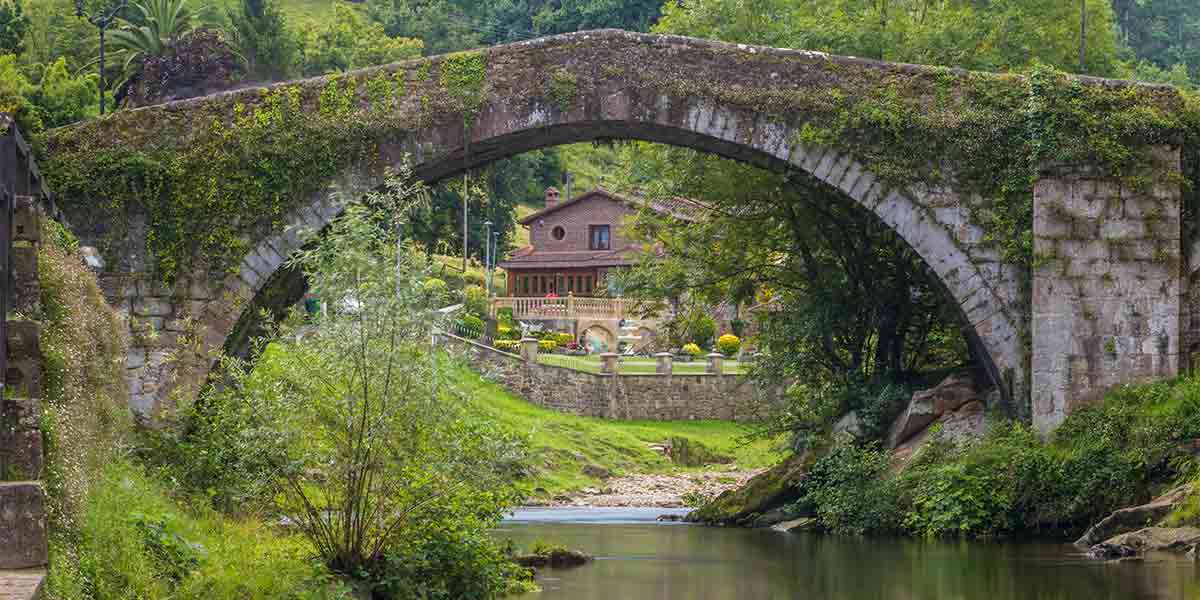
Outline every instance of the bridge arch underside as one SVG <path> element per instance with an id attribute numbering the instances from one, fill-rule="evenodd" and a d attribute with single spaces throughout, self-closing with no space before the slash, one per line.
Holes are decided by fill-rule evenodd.
<path id="1" fill-rule="evenodd" d="M 942 282 L 946 294 L 959 306 L 966 337 L 1010 410 L 1027 411 L 1028 390 L 1025 351 L 1019 333 L 1018 269 L 1002 262 L 993 250 L 980 244 L 983 230 L 970 222 L 967 207 L 949 190 L 914 192 L 889 189 L 866 168 L 850 157 L 827 148 L 803 149 L 783 142 L 794 137 L 789 129 L 777 126 L 757 144 L 729 135 L 737 130 L 735 118 L 718 110 L 703 117 L 701 108 L 680 126 L 634 119 L 587 119 L 528 127 L 518 125 L 538 121 L 532 117 L 490 120 L 486 109 L 467 151 L 462 145 L 424 161 L 421 152 L 410 150 L 416 175 L 430 184 L 486 163 L 533 150 L 586 141 L 617 139 L 648 141 L 690 148 L 799 177 L 811 177 L 840 192 L 840 196 L 881 219 L 920 255 Z M 285 259 L 306 241 L 284 230 L 266 239 L 243 262 L 240 274 L 225 281 L 225 297 L 241 297 L 245 302 L 240 309 L 227 312 L 223 318 L 203 320 L 211 344 L 221 343 L 228 353 L 246 355 L 250 336 L 258 330 L 253 316 L 265 308 L 278 314 L 279 309 L 299 300 L 305 289 L 302 273 L 280 267 Z M 344 208 L 337 203 L 380 184 L 380 170 L 356 172 L 342 176 L 337 185 L 345 194 L 319 193 L 289 221 L 318 229 L 329 223 Z M 487 129 L 496 122 L 509 127 Z"/>

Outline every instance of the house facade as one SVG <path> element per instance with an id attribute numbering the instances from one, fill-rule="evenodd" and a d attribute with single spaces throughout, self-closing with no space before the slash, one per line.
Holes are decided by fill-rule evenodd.
<path id="1" fill-rule="evenodd" d="M 621 226 L 623 220 L 637 210 L 630 201 L 602 189 L 594 189 L 572 199 L 561 199 L 558 189 L 551 187 L 545 191 L 543 208 L 518 221 L 530 231 L 530 245 L 513 252 L 509 259 L 498 264 L 507 272 L 507 296 L 512 297 L 545 297 L 549 295 L 587 297 L 616 296 L 608 290 L 608 274 L 611 270 L 631 266 L 630 255 L 639 248 L 624 236 Z"/>
<path id="2" fill-rule="evenodd" d="M 574 198 L 564 199 L 555 187 L 545 190 L 543 208 L 517 221 L 530 232 L 530 245 L 513 252 L 509 259 L 498 263 L 507 273 L 507 296 L 492 300 L 493 317 L 498 310 L 511 310 L 515 319 L 574 334 L 592 348 L 617 350 L 626 346 L 645 347 L 657 334 L 658 320 L 635 314 L 633 303 L 623 300 L 610 275 L 631 265 L 641 246 L 627 238 L 622 226 L 626 219 L 644 207 L 688 220 L 694 217 L 700 206 L 684 198 L 650 203 L 622 196 L 597 188 Z"/>

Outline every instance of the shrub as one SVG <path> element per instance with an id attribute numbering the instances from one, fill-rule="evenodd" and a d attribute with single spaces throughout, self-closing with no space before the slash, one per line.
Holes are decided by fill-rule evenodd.
<path id="1" fill-rule="evenodd" d="M 396 600 L 447 600 L 495 598 L 506 594 L 532 590 L 532 572 L 514 563 L 505 549 L 484 529 L 498 525 L 496 520 L 464 527 L 457 519 L 427 521 L 420 525 L 420 531 L 407 535 L 404 542 L 387 553 L 383 561 L 369 570 L 368 580 L 376 596 Z"/>
<path id="2" fill-rule="evenodd" d="M 717 351 L 727 357 L 731 357 L 737 354 L 741 345 L 741 341 L 737 336 L 729 334 L 724 334 L 718 339 L 716 345 Z"/>
<path id="3" fill-rule="evenodd" d="M 894 481 L 883 477 L 888 470 L 889 454 L 874 445 L 860 446 L 843 442 L 828 454 L 815 462 L 803 486 L 802 503 L 814 507 L 818 519 L 824 528 L 835 533 L 847 534 L 886 533 L 897 530 L 901 515 L 898 503 L 898 488 Z"/>
<path id="4" fill-rule="evenodd" d="M 466 337 L 474 339 L 481 337 L 484 331 L 484 323 L 479 317 L 469 313 L 463 315 L 459 322 Z"/>
<path id="5" fill-rule="evenodd" d="M 575 336 L 570 333 L 566 332 L 560 332 L 555 334 L 553 338 L 558 346 L 564 346 L 571 344 L 575 342 Z"/>
<path id="6" fill-rule="evenodd" d="M 487 291 L 482 287 L 478 285 L 470 285 L 463 289 L 463 297 L 464 309 L 467 313 L 481 317 L 488 314 L 488 298 Z"/>
<path id="7" fill-rule="evenodd" d="M 422 285 L 422 291 L 428 304 L 432 306 L 440 306 L 444 304 L 448 297 L 448 288 L 447 284 L 444 280 L 434 277 L 426 278 Z"/>
<path id="8" fill-rule="evenodd" d="M 697 311 L 689 319 L 687 324 L 686 331 L 687 336 L 700 346 L 711 346 L 716 330 L 716 324 L 713 318 L 705 313 Z"/>
<path id="9" fill-rule="evenodd" d="M 694 358 L 697 357 L 702 356 L 704 353 L 700 346 L 695 343 L 688 343 L 683 346 L 682 351 L 687 354 Z"/>
<path id="10" fill-rule="evenodd" d="M 515 341 L 520 339 L 520 330 L 510 325 L 501 324 L 497 326 L 497 333 L 496 338 L 499 340 L 511 340 Z"/>
<path id="11" fill-rule="evenodd" d="M 498 349 L 515 353 L 520 351 L 520 340 L 509 340 L 499 339 L 494 342 L 494 346 Z"/>
<path id="12" fill-rule="evenodd" d="M 557 342 L 552 339 L 543 339 L 538 342 L 539 350 L 543 352 L 553 352 L 557 347 Z"/>

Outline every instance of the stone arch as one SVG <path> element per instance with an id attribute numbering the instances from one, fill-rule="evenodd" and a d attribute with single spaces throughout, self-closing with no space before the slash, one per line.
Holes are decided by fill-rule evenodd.
<path id="1" fill-rule="evenodd" d="M 802 143 L 806 117 L 761 100 L 796 90 L 821 90 L 832 83 L 866 94 L 889 76 L 946 76 L 945 71 L 799 51 L 761 48 L 667 36 L 633 34 L 612 30 L 569 34 L 484 50 L 488 70 L 477 108 L 430 114 L 423 109 L 426 98 L 444 98 L 451 90 L 380 100 L 365 91 L 371 82 L 404 75 L 410 86 L 431 86 L 430 71 L 451 58 L 436 57 L 342 75 L 357 86 L 360 109 L 378 117 L 381 124 L 373 157 L 348 166 L 324 188 L 310 194 L 275 228 L 248 239 L 251 248 L 231 275 L 219 282 L 200 278 L 201 293 L 162 294 L 177 305 L 167 313 L 177 315 L 181 303 L 200 321 L 200 337 L 209 349 L 222 347 L 246 305 L 260 295 L 288 256 L 306 243 L 295 227 L 323 228 L 342 210 L 344 201 L 379 186 L 388 167 L 409 156 L 418 177 L 432 182 L 520 152 L 570 143 L 618 138 L 642 140 L 691 148 L 770 169 L 815 178 L 881 220 L 898 234 L 934 271 L 960 309 L 967 333 L 987 361 L 987 371 L 1006 399 L 1027 397 L 1026 345 L 1019 334 L 1026 309 L 1019 290 L 1022 271 L 983 243 L 983 229 L 971 220 L 970 200 L 949 189 L 931 186 L 891 187 L 856 157 L 835 148 Z M 224 110 L 261 101 L 261 90 L 248 90 L 126 111 L 79 129 L 83 136 L 116 145 L 143 134 L 127 126 L 132 118 L 162 123 L 158 138 L 171 140 L 176 131 L 182 144 Z M 159 400 L 171 389 L 162 370 L 130 377 L 134 389 L 155 389 Z M 291 84 L 315 107 L 322 90 L 337 80 L 319 78 Z M 134 308 L 151 297 L 139 287 L 125 297 Z M 732 88 L 760 92 L 743 96 L 704 92 Z M 196 368 L 185 379 L 202 378 L 206 368 Z M 64 147 L 71 136 L 55 138 Z"/>

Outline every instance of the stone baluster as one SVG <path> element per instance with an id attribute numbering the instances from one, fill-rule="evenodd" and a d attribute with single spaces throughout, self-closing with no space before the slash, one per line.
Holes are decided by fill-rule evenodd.
<path id="1" fill-rule="evenodd" d="M 614 375 L 618 373 L 619 363 L 619 354 L 609 352 L 600 354 L 601 362 L 601 372 L 605 374 L 610 374 Z"/>
<path id="2" fill-rule="evenodd" d="M 520 356 L 528 363 L 537 363 L 537 358 L 538 346 L 539 340 L 529 337 L 525 337 L 520 340 Z"/>
<path id="3" fill-rule="evenodd" d="M 655 354 L 656 362 L 656 374 L 668 375 L 672 374 L 673 366 L 673 355 L 669 352 L 662 352 Z"/>
<path id="4" fill-rule="evenodd" d="M 706 374 L 723 375 L 724 371 L 723 364 L 724 360 L 724 356 L 718 352 L 708 353 L 707 357 Z"/>

